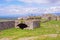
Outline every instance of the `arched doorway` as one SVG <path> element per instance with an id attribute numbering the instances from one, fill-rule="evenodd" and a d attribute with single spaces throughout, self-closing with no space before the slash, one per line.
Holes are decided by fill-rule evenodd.
<path id="1" fill-rule="evenodd" d="M 29 26 L 25 25 L 27 24 L 21 23 L 16 26 L 19 26 L 19 28 L 23 29 Z"/>

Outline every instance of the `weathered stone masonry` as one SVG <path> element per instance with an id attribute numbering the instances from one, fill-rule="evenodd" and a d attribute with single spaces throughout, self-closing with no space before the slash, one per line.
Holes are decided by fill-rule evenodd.
<path id="1" fill-rule="evenodd" d="M 20 22 L 17 20 L 13 20 L 15 21 L 10 21 L 0 22 L 0 30 L 8 29 L 11 28 L 16 27 L 14 28 L 19 28 L 19 26 L 16 26 L 22 22 Z M 24 22 L 23 23 L 27 25 L 28 27 L 24 29 L 32 29 L 40 27 L 40 20 L 24 20 Z"/>
<path id="2" fill-rule="evenodd" d="M 15 21 L 6 21 L 4 22 L 0 22 L 0 30 L 8 29 L 11 28 L 15 27 Z"/>

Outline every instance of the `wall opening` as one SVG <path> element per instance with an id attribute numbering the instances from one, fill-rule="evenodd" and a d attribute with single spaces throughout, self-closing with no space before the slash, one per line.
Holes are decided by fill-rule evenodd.
<path id="1" fill-rule="evenodd" d="M 25 25 L 27 24 L 21 23 L 16 26 L 19 26 L 19 28 L 23 29 L 29 26 Z"/>

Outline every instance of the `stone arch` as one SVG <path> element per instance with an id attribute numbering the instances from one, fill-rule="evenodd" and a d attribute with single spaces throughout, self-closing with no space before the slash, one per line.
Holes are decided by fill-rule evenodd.
<path id="1" fill-rule="evenodd" d="M 22 29 L 27 28 L 29 26 L 27 24 L 23 23 L 19 23 L 17 26 Z"/>

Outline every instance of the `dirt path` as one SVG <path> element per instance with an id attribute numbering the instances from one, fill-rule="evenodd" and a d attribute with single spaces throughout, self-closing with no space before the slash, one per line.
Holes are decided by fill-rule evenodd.
<path id="1" fill-rule="evenodd" d="M 42 35 L 38 36 L 29 37 L 19 38 L 16 40 L 33 40 L 37 38 L 45 39 L 47 37 L 54 37 L 54 38 L 58 36 L 58 34 L 50 34 L 46 35 Z M 10 38 L 4 37 L 6 38 L 1 38 L 0 40 L 13 40 Z M 59 35 L 60 37 L 60 34 Z"/>
<path id="2" fill-rule="evenodd" d="M 59 35 L 57 34 L 49 34 L 47 35 L 43 35 L 32 37 L 30 37 L 20 38 L 17 40 L 33 40 L 37 38 L 45 39 L 47 37 L 57 37 Z"/>

